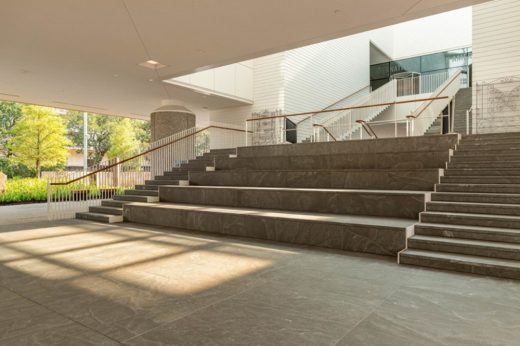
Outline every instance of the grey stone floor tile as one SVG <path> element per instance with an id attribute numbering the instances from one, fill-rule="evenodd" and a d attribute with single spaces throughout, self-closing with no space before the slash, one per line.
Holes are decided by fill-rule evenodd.
<path id="1" fill-rule="evenodd" d="M 447 292 L 439 292 L 431 290 L 405 287 L 398 290 L 384 302 L 381 306 L 341 340 L 339 345 L 490 345 L 517 345 L 520 338 L 520 306 L 512 305 L 508 307 L 495 303 L 493 299 L 477 299 Z"/>
<path id="2" fill-rule="evenodd" d="M 74 221 L 70 223 L 48 223 L 40 227 L 24 225 L 0 231 L 0 345 L 109 345 L 123 342 L 134 345 L 176 344 L 183 345 L 361 345 L 511 345 L 520 339 L 520 283 L 516 282 L 398 265 L 393 258 L 306 247 L 130 224 L 108 225 Z"/>

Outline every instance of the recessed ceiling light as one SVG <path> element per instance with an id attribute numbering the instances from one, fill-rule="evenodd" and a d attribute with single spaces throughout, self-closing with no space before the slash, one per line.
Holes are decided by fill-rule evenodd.
<path id="1" fill-rule="evenodd" d="M 154 60 L 148 60 L 139 64 L 140 66 L 152 69 L 159 69 L 167 66 Z"/>
<path id="2" fill-rule="evenodd" d="M 148 79 L 149 82 L 153 82 L 155 80 L 153 79 Z"/>

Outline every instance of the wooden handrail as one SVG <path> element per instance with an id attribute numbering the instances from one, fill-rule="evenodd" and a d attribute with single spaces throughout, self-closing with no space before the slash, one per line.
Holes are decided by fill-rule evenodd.
<path id="1" fill-rule="evenodd" d="M 453 76 L 452 76 L 450 81 L 437 93 L 436 97 L 437 97 L 451 85 L 451 83 L 455 81 L 456 77 L 457 77 L 463 72 L 461 71 L 460 71 Z M 416 119 L 431 105 L 434 100 L 430 100 L 430 102 L 416 115 L 411 114 L 405 117 L 411 119 Z M 442 98 L 448 98 L 450 97 L 446 96 Z"/>
<path id="2" fill-rule="evenodd" d="M 337 140 L 332 134 L 324 125 L 320 124 L 313 124 L 314 127 L 320 127 L 324 129 L 327 133 L 328 134 L 329 134 L 334 141 L 338 141 Z"/>
<path id="3" fill-rule="evenodd" d="M 365 121 L 360 119 L 361 120 L 356 120 L 356 124 L 357 123 L 361 124 L 363 128 L 370 136 L 375 138 L 377 139 L 378 137 L 374 130 L 373 129 L 370 125 L 370 124 Z"/>
<path id="4" fill-rule="evenodd" d="M 278 118 L 284 118 L 293 116 L 297 116 L 315 114 L 321 113 L 341 111 L 357 109 L 385 106 L 410 103 L 430 101 L 438 100 L 443 99 L 448 99 L 448 96 L 439 96 L 441 97 L 426 98 L 410 100 L 398 101 L 377 104 L 354 106 L 334 109 L 309 112 L 297 113 L 275 116 L 258 118 L 250 119 L 246 119 L 246 122 L 253 121 L 259 121 Z"/>
<path id="5" fill-rule="evenodd" d="M 96 170 L 80 177 L 71 180 L 66 182 L 52 183 L 50 185 L 58 186 L 59 185 L 68 185 L 70 184 L 88 177 L 100 172 L 105 171 L 109 169 L 142 156 L 146 155 L 159 149 L 177 142 L 195 135 L 208 129 L 213 128 L 235 131 L 242 132 L 247 132 L 252 133 L 249 131 L 238 129 L 219 126 L 214 125 L 210 125 L 195 132 L 161 145 L 157 147 L 150 149 L 126 159 L 117 162 Z"/>

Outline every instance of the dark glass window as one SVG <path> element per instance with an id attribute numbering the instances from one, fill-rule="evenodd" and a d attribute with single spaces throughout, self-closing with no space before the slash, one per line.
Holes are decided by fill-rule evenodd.
<path id="1" fill-rule="evenodd" d="M 446 53 L 444 52 L 442 53 L 438 53 L 426 55 L 421 57 L 421 72 L 427 72 L 440 70 L 447 69 L 448 67 Z"/>
<path id="2" fill-rule="evenodd" d="M 378 64 L 372 65 L 370 67 L 370 79 L 373 80 L 384 78 L 389 78 L 390 74 L 389 67 L 389 63 L 380 63 L 382 64 Z"/>
<path id="3" fill-rule="evenodd" d="M 390 68 L 391 74 L 393 74 L 403 72 L 420 72 L 421 70 L 421 61 L 419 57 L 413 57 L 415 58 L 410 58 L 398 60 L 390 63 Z"/>

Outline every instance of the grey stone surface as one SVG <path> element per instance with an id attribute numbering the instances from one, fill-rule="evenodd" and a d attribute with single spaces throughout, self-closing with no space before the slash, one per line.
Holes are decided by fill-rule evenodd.
<path id="1" fill-rule="evenodd" d="M 443 237 L 419 235 L 415 235 L 408 239 L 408 246 L 414 249 L 439 252 L 443 252 L 494 258 L 516 260 L 516 261 L 520 260 L 520 244 L 514 243 L 502 243 L 495 241 L 490 241 L 462 239 Z"/>
<path id="2" fill-rule="evenodd" d="M 461 254 L 438 252 L 411 249 L 400 253 L 399 258 L 401 264 L 407 264 L 454 271 L 512 279 L 520 280 L 520 265 L 519 261 L 493 258 L 478 256 L 473 256 Z"/>
<path id="3" fill-rule="evenodd" d="M 370 189 L 393 190 L 413 190 L 432 191 L 434 186 L 438 182 L 441 171 L 437 169 L 404 170 L 265 170 L 261 171 L 251 170 L 204 172 L 190 172 L 190 180 L 193 185 L 219 186 L 284 187 L 297 188 L 346 189 Z"/>
<path id="4" fill-rule="evenodd" d="M 420 214 L 420 222 L 445 224 L 466 225 L 470 225 L 488 227 L 507 228 L 520 229 L 520 217 L 515 216 L 511 216 L 487 214 L 470 214 L 439 212 L 424 212 Z"/>
<path id="5" fill-rule="evenodd" d="M 361 252 L 394 256 L 401 250 L 405 248 L 405 242 L 408 232 L 416 221 L 409 219 L 374 217 L 282 211 L 278 210 L 240 208 L 199 205 L 165 203 L 155 204 L 146 204 L 132 203 L 124 206 L 124 214 L 125 220 L 132 222 L 216 233 L 292 243 Z"/>
<path id="6" fill-rule="evenodd" d="M 491 227 L 484 227 L 472 226 L 458 225 L 436 224 L 421 223 L 414 225 L 414 235 L 422 235 L 442 237 L 453 238 L 478 240 L 491 241 L 518 244 L 520 243 L 520 230 L 516 229 L 512 229 Z"/>
<path id="7" fill-rule="evenodd" d="M 75 221 L 28 226 L 0 226 L 0 344 L 5 345 L 201 345 L 386 345 L 516 345 L 519 338 L 520 288 L 518 282 L 397 265 L 391 258 L 241 239 L 131 224 L 108 225 Z"/>
<path id="8" fill-rule="evenodd" d="M 238 148 L 238 157 L 245 157 L 276 156 L 292 156 L 325 155 L 341 154 L 366 153 L 396 153 L 410 151 L 421 151 L 425 152 L 432 151 L 442 151 L 446 152 L 449 149 L 453 149 L 458 141 L 459 135 L 452 134 L 440 136 L 389 138 L 374 140 L 357 140 L 333 142 L 321 143 L 305 143 L 289 145 L 276 145 L 245 147 Z"/>
<path id="9" fill-rule="evenodd" d="M 482 214 L 503 215 L 520 216 L 520 205 L 512 204 L 484 203 L 479 203 L 451 202 L 436 201 L 427 203 L 426 207 L 426 211 L 443 212 L 465 213 L 474 214 Z"/>
<path id="10" fill-rule="evenodd" d="M 342 189 L 310 189 L 239 187 L 191 186 L 182 187 L 174 186 L 165 186 L 160 188 L 160 201 L 165 202 L 238 207 L 324 213 L 392 217 L 418 219 L 418 214 L 424 210 L 425 201 L 429 200 L 429 193 L 409 191 L 346 190 Z"/>
<path id="11" fill-rule="evenodd" d="M 467 193 L 445 192 L 447 193 L 439 192 L 435 192 L 431 194 L 431 200 L 434 201 L 461 202 L 488 203 L 513 204 L 520 204 L 520 194 L 500 194 L 478 193 Z"/>
<path id="12" fill-rule="evenodd" d="M 234 170 L 243 169 L 266 170 L 329 169 L 410 169 L 433 168 L 444 168 L 446 163 L 449 159 L 450 150 L 435 151 L 414 151 L 382 153 L 372 153 L 328 154 L 315 155 L 311 154 L 304 156 L 277 156 L 224 158 L 216 160 L 216 168 L 222 170 Z M 204 162 L 194 163 L 185 167 L 189 168 L 199 168 L 204 167 L 209 164 L 213 166 L 213 161 Z"/>
<path id="13" fill-rule="evenodd" d="M 432 201 L 427 203 L 426 211 L 420 214 L 421 222 L 414 227 L 415 235 L 408 239 L 407 249 L 399 255 L 401 263 L 405 263 L 494 276 L 520 279 L 520 176 L 516 167 L 520 167 L 519 155 L 516 147 L 520 145 L 518 134 L 494 134 L 486 135 L 464 136 L 455 151 L 445 173 L 435 188 L 436 192 L 432 194 Z"/>

